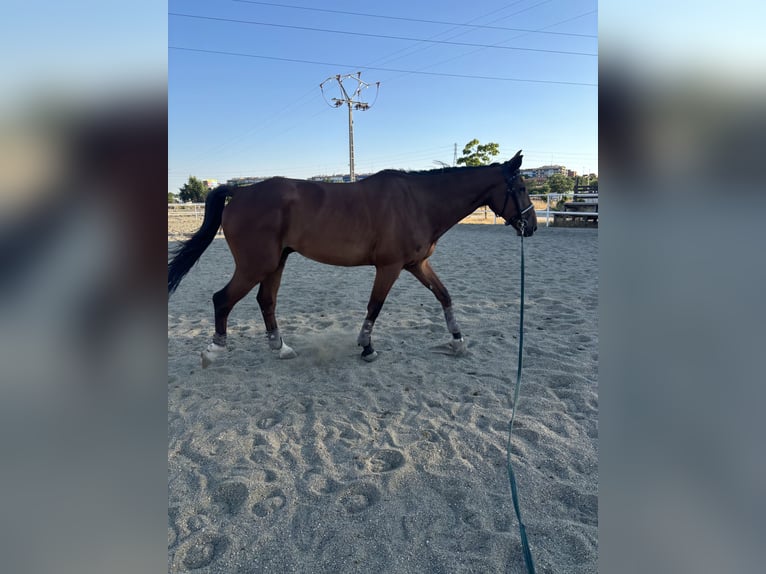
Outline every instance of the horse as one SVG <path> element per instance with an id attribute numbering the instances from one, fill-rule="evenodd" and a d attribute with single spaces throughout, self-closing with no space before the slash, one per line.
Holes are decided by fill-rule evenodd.
<path id="1" fill-rule="evenodd" d="M 293 251 L 321 263 L 339 266 L 374 265 L 376 272 L 366 315 L 357 339 L 363 361 L 372 362 L 379 356 L 372 346 L 373 327 L 388 294 L 402 270 L 406 270 L 434 294 L 442 307 L 448 330 L 453 335 L 449 345 L 456 356 L 465 353 L 465 343 L 453 311 L 451 296 L 429 263 L 439 238 L 462 219 L 485 204 L 520 236 L 530 237 L 537 228 L 537 218 L 520 173 L 522 157 L 520 149 L 509 161 L 481 166 L 442 168 L 417 172 L 385 170 L 353 183 L 330 183 L 276 177 L 248 186 L 234 187 L 221 184 L 206 196 L 204 219 L 199 230 L 173 252 L 168 267 L 168 298 L 212 242 L 221 225 L 235 263 L 235 270 L 230 281 L 213 295 L 215 330 L 212 341 L 202 352 L 202 366 L 206 367 L 226 351 L 227 318 L 235 304 L 259 284 L 257 299 L 263 316 L 269 348 L 285 360 L 297 356 L 281 337 L 275 313 L 278 289 L 287 259 Z"/>

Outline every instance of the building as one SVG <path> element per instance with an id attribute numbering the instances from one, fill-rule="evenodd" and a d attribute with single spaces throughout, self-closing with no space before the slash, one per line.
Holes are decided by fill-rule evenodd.
<path id="1" fill-rule="evenodd" d="M 240 177 L 236 178 L 231 178 L 226 181 L 226 185 L 233 186 L 237 187 L 250 185 L 264 181 L 270 178 L 264 177 Z"/>
<path id="2" fill-rule="evenodd" d="M 331 175 L 317 175 L 306 179 L 312 181 L 332 183 L 350 183 L 350 178 L 349 174 L 335 174 Z M 226 181 L 226 185 L 237 187 L 255 184 L 271 178 L 272 177 L 259 177 L 250 176 L 244 177 L 231 178 Z M 215 180 L 202 180 L 211 188 L 217 186 L 218 182 Z M 372 175 L 369 172 L 365 174 L 356 174 L 356 182 Z M 214 182 L 214 185 L 210 186 L 209 182 Z"/>
<path id="3" fill-rule="evenodd" d="M 202 181 L 203 183 L 209 190 L 214 188 L 218 186 L 219 185 L 217 180 L 213 179 L 203 179 Z"/>
<path id="4" fill-rule="evenodd" d="M 344 174 L 340 175 L 338 174 L 333 175 L 323 175 L 313 176 L 307 179 L 310 181 L 314 181 L 330 183 L 350 183 L 350 174 Z M 356 181 L 360 181 L 373 174 L 355 174 Z"/>
<path id="5" fill-rule="evenodd" d="M 545 165 L 537 168 L 521 169 L 520 174 L 526 178 L 542 180 L 551 177 L 552 175 L 559 174 L 567 176 L 569 172 L 565 166 L 557 165 Z"/>
<path id="6" fill-rule="evenodd" d="M 346 183 L 350 181 L 350 177 L 347 173 L 346 175 L 323 175 L 313 176 L 307 179 L 310 181 L 330 183 Z"/>

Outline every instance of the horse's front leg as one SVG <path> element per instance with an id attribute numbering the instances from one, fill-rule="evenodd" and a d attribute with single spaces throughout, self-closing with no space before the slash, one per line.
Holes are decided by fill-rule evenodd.
<path id="1" fill-rule="evenodd" d="M 367 314 L 357 340 L 359 346 L 364 347 L 361 356 L 364 361 L 371 362 L 378 358 L 378 353 L 372 348 L 371 337 L 374 324 L 381 310 L 385 300 L 391 288 L 397 279 L 401 271 L 401 266 L 396 266 L 376 267 L 376 274 L 370 299 L 367 308 Z"/>
<path id="2" fill-rule="evenodd" d="M 427 288 L 434 293 L 435 296 L 442 306 L 447 326 L 453 338 L 450 342 L 450 346 L 455 355 L 461 355 L 465 353 L 466 349 L 462 334 L 454 315 L 451 302 L 451 298 L 446 288 L 443 284 L 430 265 L 429 261 L 426 259 L 405 269 L 411 273 Z"/>

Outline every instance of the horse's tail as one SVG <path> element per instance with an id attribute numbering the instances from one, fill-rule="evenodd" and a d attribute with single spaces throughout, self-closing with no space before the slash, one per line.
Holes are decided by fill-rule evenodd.
<path id="1" fill-rule="evenodd" d="M 183 278 L 198 260 L 213 240 L 221 224 L 223 211 L 225 206 L 226 198 L 234 194 L 234 190 L 226 185 L 221 185 L 208 193 L 206 199 L 204 217 L 201 227 L 191 238 L 184 242 L 173 252 L 174 256 L 168 265 L 168 296 L 174 292 Z"/>

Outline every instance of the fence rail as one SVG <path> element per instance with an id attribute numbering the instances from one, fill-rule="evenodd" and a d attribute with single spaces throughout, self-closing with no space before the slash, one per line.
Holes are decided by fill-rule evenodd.
<path id="1" fill-rule="evenodd" d="M 566 193 L 554 193 L 542 194 L 530 197 L 546 198 L 546 209 L 542 212 L 537 212 L 538 218 L 544 216 L 546 220 L 546 227 L 550 226 L 551 221 L 555 216 L 586 217 L 599 217 L 598 211 L 559 211 L 551 208 L 551 203 L 555 204 L 560 200 L 570 197 L 574 200 L 585 199 L 581 203 L 585 206 L 593 205 L 598 208 L 598 193 L 578 193 L 568 192 Z M 589 199 L 596 199 L 596 201 L 586 201 Z"/>
<path id="2" fill-rule="evenodd" d="M 174 239 L 181 239 L 190 236 L 198 230 L 202 222 L 204 215 L 205 203 L 185 203 L 183 204 L 168 204 L 168 237 Z M 221 235 L 220 228 L 217 235 Z"/>
<path id="3" fill-rule="evenodd" d="M 177 235 L 193 233 L 197 228 L 191 229 L 194 225 L 199 226 L 204 216 L 205 203 L 177 203 L 168 205 L 168 233 Z M 530 195 L 530 199 L 538 203 L 545 202 L 545 209 L 536 209 L 538 219 L 545 218 L 547 228 L 550 224 L 555 215 L 599 216 L 597 211 L 579 212 L 558 211 L 552 208 L 559 200 L 571 197 L 575 200 L 584 199 L 583 205 L 598 205 L 598 193 L 554 193 Z M 497 223 L 497 217 L 488 207 L 482 206 L 461 221 L 468 223 L 491 218 L 493 223 Z M 173 223 L 174 233 L 171 233 L 171 219 Z M 590 199 L 596 199 L 596 202 L 586 201 Z"/>

